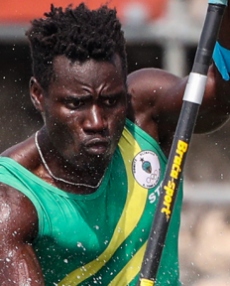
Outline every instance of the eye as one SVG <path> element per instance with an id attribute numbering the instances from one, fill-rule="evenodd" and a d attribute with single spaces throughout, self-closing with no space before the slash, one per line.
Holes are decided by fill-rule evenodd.
<path id="1" fill-rule="evenodd" d="M 108 98 L 104 100 L 105 105 L 110 106 L 112 106 L 116 104 L 117 102 L 117 98 L 115 97 L 111 97 L 113 98 Z"/>
<path id="2" fill-rule="evenodd" d="M 78 99 L 73 99 L 69 100 L 66 100 L 65 104 L 67 108 L 71 109 L 75 109 L 79 108 L 84 105 L 84 102 Z"/>

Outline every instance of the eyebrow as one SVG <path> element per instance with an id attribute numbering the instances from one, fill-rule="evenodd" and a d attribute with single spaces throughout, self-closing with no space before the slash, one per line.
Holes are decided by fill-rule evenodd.
<path id="1" fill-rule="evenodd" d="M 80 99 L 86 99 L 86 100 L 91 98 L 94 97 L 90 94 L 83 95 L 81 94 L 75 95 L 77 94 L 73 95 L 75 94 L 68 94 L 70 95 L 66 95 L 64 98 L 65 100 Z"/>
<path id="2" fill-rule="evenodd" d="M 121 90 L 121 91 L 113 93 L 102 94 L 99 96 L 104 97 L 114 97 L 124 95 L 127 93 L 125 91 Z"/>

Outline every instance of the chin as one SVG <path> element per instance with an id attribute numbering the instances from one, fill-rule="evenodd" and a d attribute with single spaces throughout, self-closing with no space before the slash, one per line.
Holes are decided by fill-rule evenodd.
<path id="1" fill-rule="evenodd" d="M 91 169 L 97 170 L 106 168 L 110 162 L 110 161 L 112 157 L 112 155 L 107 155 L 103 154 L 99 155 L 93 156 L 93 154 L 87 164 L 87 166 L 90 170 Z"/>

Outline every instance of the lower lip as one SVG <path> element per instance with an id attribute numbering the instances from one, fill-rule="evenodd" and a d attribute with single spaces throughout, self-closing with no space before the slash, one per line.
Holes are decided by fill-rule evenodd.
<path id="1" fill-rule="evenodd" d="M 96 144 L 97 145 L 93 145 L 86 147 L 86 148 L 88 152 L 89 153 L 93 155 L 101 155 L 106 153 L 108 149 L 108 147 L 104 145 Z"/>

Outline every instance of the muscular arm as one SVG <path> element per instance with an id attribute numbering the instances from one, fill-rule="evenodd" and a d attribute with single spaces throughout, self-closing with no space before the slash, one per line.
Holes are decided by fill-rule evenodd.
<path id="1" fill-rule="evenodd" d="M 41 270 L 36 258 L 35 254 L 32 248 L 31 243 L 36 234 L 37 226 L 37 217 L 35 209 L 28 199 L 22 194 L 15 190 L 5 185 L 0 185 L 0 237 L 1 241 L 0 246 L 0 285 L 4 286 L 23 285 L 29 286 L 44 285 Z"/>
<path id="2" fill-rule="evenodd" d="M 159 142 L 167 155 L 170 147 L 173 134 L 175 130 L 182 104 L 182 100 L 188 77 L 180 78 L 169 73 L 158 69 L 149 68 L 136 71 L 129 75 L 127 80 L 130 97 L 128 117 L 137 124 Z M 195 132 L 200 133 L 209 132 L 221 126 L 229 118 L 230 106 L 230 83 L 223 80 L 215 66 L 211 65 L 208 72 L 208 76 L 206 88 L 203 100 L 198 117 Z M 221 27 L 219 35 L 219 42 L 225 47 L 230 49 L 230 34 L 229 30 L 230 24 L 230 7 L 227 7 L 225 15 Z"/>

